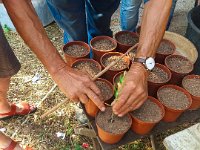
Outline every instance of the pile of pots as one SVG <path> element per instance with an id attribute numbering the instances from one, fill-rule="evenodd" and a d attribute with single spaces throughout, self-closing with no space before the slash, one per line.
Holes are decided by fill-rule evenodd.
<path id="1" fill-rule="evenodd" d="M 85 105 L 85 109 L 88 115 L 94 118 L 95 120 L 98 131 L 98 135 L 103 142 L 113 144 L 119 142 L 127 131 L 130 129 L 137 134 L 144 135 L 149 133 L 157 123 L 161 121 L 170 122 L 175 122 L 182 113 L 188 110 L 195 110 L 200 108 L 200 76 L 196 75 L 191 75 L 193 70 L 193 64 L 185 57 L 178 55 L 173 55 L 176 48 L 172 41 L 163 39 L 156 53 L 156 66 L 150 73 L 148 79 L 148 88 L 149 96 L 144 104 L 139 109 L 129 113 L 123 117 L 114 116 L 111 107 L 106 108 L 105 112 L 101 112 L 93 102 L 93 100 L 89 100 Z M 107 36 L 97 36 L 90 41 L 90 45 L 80 41 L 75 41 L 67 43 L 63 48 L 66 62 L 70 67 L 88 73 L 92 78 L 112 62 L 116 60 L 132 46 L 138 43 L 139 35 L 135 33 L 127 31 L 121 31 L 115 34 L 115 39 Z M 128 54 L 130 55 L 125 57 L 98 79 L 95 82 L 101 91 L 105 103 L 111 104 L 114 99 L 114 87 L 119 81 L 120 76 L 126 71 L 128 71 L 131 64 L 131 58 L 133 58 L 136 51 L 136 49 Z M 93 59 L 89 59 L 90 48 L 92 50 L 94 57 Z"/>

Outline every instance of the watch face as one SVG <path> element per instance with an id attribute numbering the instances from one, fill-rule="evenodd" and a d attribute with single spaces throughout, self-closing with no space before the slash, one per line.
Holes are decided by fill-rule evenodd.
<path id="1" fill-rule="evenodd" d="M 153 69 L 155 65 L 155 61 L 154 58 L 150 57 L 148 59 L 147 57 L 145 64 L 146 62 L 146 66 L 148 70 L 152 70 Z"/>

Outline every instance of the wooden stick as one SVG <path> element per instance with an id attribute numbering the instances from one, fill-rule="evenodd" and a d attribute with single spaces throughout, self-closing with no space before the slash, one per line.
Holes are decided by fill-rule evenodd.
<path id="1" fill-rule="evenodd" d="M 127 52 L 120 56 L 119 59 L 118 59 L 110 64 L 106 67 L 100 72 L 92 79 L 94 81 L 101 76 L 113 66 L 117 63 L 125 56 L 131 51 L 137 48 L 138 44 L 138 43 L 136 44 L 127 50 Z M 45 118 L 47 116 L 58 109 L 58 108 L 62 106 L 67 102 L 70 100 L 67 98 L 65 100 L 59 103 L 51 109 L 49 110 L 41 116 L 41 119 Z"/>

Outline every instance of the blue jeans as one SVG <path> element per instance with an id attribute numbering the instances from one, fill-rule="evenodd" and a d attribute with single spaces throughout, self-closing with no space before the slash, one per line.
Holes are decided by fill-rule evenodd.
<path id="1" fill-rule="evenodd" d="M 64 31 L 64 43 L 71 41 L 77 40 L 86 42 L 86 43 L 90 41 L 90 39 L 96 36 L 101 35 L 105 35 L 112 36 L 112 32 L 110 28 L 110 23 L 112 14 L 113 14 L 118 7 L 120 2 L 120 0 L 46 0 L 47 4 L 57 23 Z"/>
<path id="2" fill-rule="evenodd" d="M 121 28 L 122 30 L 135 31 L 138 21 L 139 17 L 139 9 L 141 4 L 143 0 L 121 0 L 121 7 L 120 16 Z M 171 10 L 170 15 L 166 29 L 168 29 L 170 25 L 171 21 L 173 17 L 174 12 L 177 0 L 173 0 L 173 2 Z M 148 2 L 150 0 L 144 0 L 144 3 Z"/>

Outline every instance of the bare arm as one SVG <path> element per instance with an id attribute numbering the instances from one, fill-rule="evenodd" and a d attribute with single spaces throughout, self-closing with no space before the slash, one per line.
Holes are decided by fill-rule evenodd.
<path id="1" fill-rule="evenodd" d="M 100 95 L 100 91 L 92 81 L 90 77 L 86 75 L 76 71 L 67 66 L 53 45 L 48 38 L 46 33 L 30 1 L 28 0 L 2 0 L 7 10 L 9 15 L 15 26 L 18 32 L 25 42 L 37 56 L 47 69 L 50 74 L 59 87 L 67 96 L 75 101 L 81 100 L 85 104 L 88 100 L 88 98 L 92 99 L 96 103 L 99 108 L 103 108 L 103 105 L 99 97 Z"/>
<path id="2" fill-rule="evenodd" d="M 141 32 L 139 42 L 138 50 L 136 56 L 137 57 L 154 57 L 155 55 L 156 50 L 162 38 L 165 31 L 172 3 L 172 0 L 150 0 L 145 6 L 142 22 Z M 133 63 L 130 69 L 125 78 L 125 81 L 122 89 L 120 92 L 118 101 L 114 104 L 113 109 L 114 112 L 120 116 L 122 116 L 128 112 L 134 110 L 138 108 L 143 104 L 146 99 L 148 94 L 147 83 L 147 79 L 148 75 L 147 71 L 142 64 L 138 63 Z"/>

